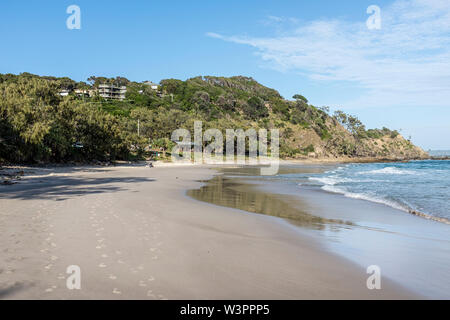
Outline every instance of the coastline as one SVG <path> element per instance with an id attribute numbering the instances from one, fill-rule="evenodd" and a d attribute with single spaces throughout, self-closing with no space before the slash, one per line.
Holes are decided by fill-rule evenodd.
<path id="1" fill-rule="evenodd" d="M 428 160 L 435 161 L 450 160 L 450 157 L 447 156 L 443 157 L 432 157 L 427 158 L 413 159 L 402 160 L 369 158 L 360 158 L 359 161 L 352 161 L 355 159 L 341 159 L 336 161 L 332 160 L 319 159 L 310 161 L 308 160 L 283 160 L 280 164 L 287 165 L 313 165 L 328 164 L 332 165 L 345 164 L 372 163 L 400 163 L 412 161 L 423 161 Z M 433 216 L 431 214 L 411 209 L 400 209 L 394 206 L 394 208 L 412 215 L 423 218 L 423 219 L 430 220 L 450 225 L 450 220 L 446 218 Z M 383 204 L 391 207 L 393 207 L 385 203 Z M 369 201 L 374 201 L 372 200 L 366 200 Z"/>
<path id="2" fill-rule="evenodd" d="M 448 225 L 432 220 L 428 220 L 385 205 L 360 199 L 348 198 L 343 195 L 309 187 L 283 183 L 272 178 L 267 180 L 256 176 L 246 168 L 233 172 L 232 170 L 224 172 L 224 177 L 215 178 L 205 186 L 191 194 L 194 198 L 224 206 L 241 209 L 250 212 L 275 216 L 283 219 L 290 228 L 304 235 L 312 236 L 331 252 L 362 266 L 379 265 L 385 276 L 423 296 L 436 299 L 448 299 L 448 288 L 450 284 L 450 278 L 447 271 L 450 266 L 448 247 L 450 240 L 448 233 Z M 309 170 L 318 166 L 311 165 Z M 256 204 L 263 201 L 261 207 Z"/>
<path id="3" fill-rule="evenodd" d="M 155 167 L 175 167 L 198 166 L 212 166 L 209 164 L 199 164 L 192 162 L 187 162 L 175 163 L 171 161 L 145 161 L 142 160 L 138 161 L 125 161 L 105 162 L 83 163 L 52 163 L 27 165 L 25 164 L 16 164 L 0 163 L 0 185 L 11 185 L 22 179 L 23 176 L 33 170 L 41 170 L 57 168 L 75 168 L 97 167 L 97 166 L 104 167 L 139 166 L 147 166 L 150 162 Z M 283 158 L 276 161 L 265 161 L 266 164 L 275 162 L 281 165 L 287 165 L 291 164 L 296 165 L 323 164 L 340 164 L 363 163 L 386 163 L 405 162 L 417 160 L 448 160 L 450 157 L 403 158 L 387 158 L 365 157 L 346 157 L 326 158 L 323 157 L 319 158 L 298 158 L 294 159 L 288 158 Z M 217 161 L 213 166 L 222 166 L 233 167 L 236 165 L 230 163 Z M 418 212 L 409 212 L 413 214 L 421 215 L 424 213 Z"/>
<path id="4" fill-rule="evenodd" d="M 421 297 L 387 280 L 383 282 L 383 290 L 367 290 L 366 285 L 366 270 L 322 249 L 319 242 L 286 226 L 283 220 L 204 203 L 185 196 L 186 190 L 194 189 L 217 174 L 207 166 L 178 167 L 174 166 L 147 168 L 142 166 L 53 168 L 24 177 L 18 184 L 0 187 L 1 208 L 9 208 L 0 215 L 2 264 L 6 266 L 0 273 L 0 298 L 5 299 L 326 299 L 403 299 Z M 67 290 L 66 285 L 66 268 L 70 265 L 79 265 L 82 271 L 82 290 Z"/>

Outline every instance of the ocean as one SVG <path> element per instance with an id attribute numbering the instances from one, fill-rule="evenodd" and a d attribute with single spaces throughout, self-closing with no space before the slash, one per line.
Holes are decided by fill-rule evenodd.
<path id="1" fill-rule="evenodd" d="M 404 163 L 385 163 L 351 164 L 339 166 L 323 173 L 316 174 L 302 175 L 303 181 L 298 184 L 319 187 L 325 191 L 340 194 L 350 198 L 360 199 L 383 204 L 407 212 L 420 214 L 427 218 L 443 222 L 450 223 L 450 160 L 428 160 L 426 161 L 412 161 Z"/>
<path id="2" fill-rule="evenodd" d="M 277 222 L 318 241 L 324 249 L 350 260 L 364 269 L 372 265 L 379 266 L 384 276 L 402 286 L 428 298 L 449 299 L 450 287 L 450 235 L 450 160 L 426 160 L 401 163 L 321 164 L 283 164 L 276 176 L 260 176 L 258 167 L 221 168 L 221 174 L 198 189 L 192 190 L 187 194 L 198 200 L 255 213 L 276 217 Z"/>

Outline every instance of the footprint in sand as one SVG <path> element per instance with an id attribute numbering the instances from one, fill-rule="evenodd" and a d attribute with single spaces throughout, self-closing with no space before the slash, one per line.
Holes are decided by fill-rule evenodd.
<path id="1" fill-rule="evenodd" d="M 148 281 L 150 281 L 150 282 L 155 280 L 155 279 L 152 275 L 149 279 L 148 277 Z"/>
<path id="2" fill-rule="evenodd" d="M 97 266 L 101 268 L 105 268 L 108 266 L 106 264 L 102 263 L 101 263 Z"/>
<path id="3" fill-rule="evenodd" d="M 104 258 L 108 258 L 108 255 L 106 254 L 102 254 L 101 257 Z"/>
<path id="4" fill-rule="evenodd" d="M 139 286 L 141 287 L 145 287 L 148 285 L 144 282 L 146 281 L 140 280 L 139 282 Z"/>
<path id="5" fill-rule="evenodd" d="M 156 298 L 156 296 L 154 295 L 152 290 L 148 290 L 147 295 L 147 296 L 152 298 Z"/>
<path id="6" fill-rule="evenodd" d="M 58 257 L 53 255 L 51 257 L 52 262 L 53 261 L 59 260 L 58 259 Z"/>
<path id="7" fill-rule="evenodd" d="M 112 294 L 115 294 L 120 295 L 121 293 L 121 291 L 119 289 L 115 288 L 114 288 L 112 292 L 114 293 Z"/>
<path id="8" fill-rule="evenodd" d="M 15 272 L 15 269 L 14 269 L 10 267 L 8 267 L 8 270 L 4 273 L 9 274 L 11 274 Z"/>
<path id="9" fill-rule="evenodd" d="M 111 274 L 110 276 L 109 274 L 109 279 L 114 280 L 118 279 L 117 278 L 115 275 Z"/>
<path id="10" fill-rule="evenodd" d="M 51 287 L 46 289 L 45 291 L 46 293 L 50 293 L 54 291 L 55 288 L 56 290 L 57 286 L 53 286 Z"/>

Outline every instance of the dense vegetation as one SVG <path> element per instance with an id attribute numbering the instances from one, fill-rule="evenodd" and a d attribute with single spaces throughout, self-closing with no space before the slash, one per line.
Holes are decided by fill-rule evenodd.
<path id="1" fill-rule="evenodd" d="M 318 108 L 311 105 L 306 98 L 299 94 L 294 96 L 295 101 L 284 100 L 277 91 L 267 88 L 248 77 L 196 77 L 185 81 L 170 79 L 161 81 L 159 90 L 154 90 L 146 84 L 133 82 L 121 77 L 110 79 L 99 77 L 90 77 L 87 83 L 74 81 L 68 78 L 44 77 L 24 73 L 20 75 L 0 75 L 0 162 L 23 163 L 133 159 L 145 157 L 144 148 L 149 145 L 169 149 L 174 145 L 169 139 L 173 130 L 180 128 L 193 129 L 193 121 L 202 119 L 205 128 L 216 128 L 220 129 L 281 128 L 281 155 L 291 157 L 304 156 L 316 152 L 318 147 L 324 150 L 319 156 L 364 156 L 366 149 L 358 147 L 364 139 L 378 139 L 388 136 L 395 139 L 399 132 L 387 130 L 367 130 L 357 118 L 338 112 L 333 116 L 328 115 L 328 108 Z M 87 90 L 97 87 L 101 82 L 127 86 L 126 100 L 122 101 L 105 100 L 98 96 L 78 96 L 73 92 L 67 97 L 60 96 L 59 92 L 64 89 L 71 90 L 78 89 Z M 319 137 L 320 143 L 304 134 L 308 132 Z"/>

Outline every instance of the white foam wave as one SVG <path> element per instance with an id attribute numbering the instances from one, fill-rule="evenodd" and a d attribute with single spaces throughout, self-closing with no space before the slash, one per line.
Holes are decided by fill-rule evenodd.
<path id="1" fill-rule="evenodd" d="M 372 202 L 386 205 L 396 209 L 401 210 L 406 212 L 410 212 L 410 209 L 403 206 L 395 202 L 386 199 L 378 198 L 378 197 L 367 194 L 361 193 L 357 193 L 349 192 L 343 188 L 341 188 L 329 185 L 326 185 L 321 188 L 325 191 L 344 195 L 346 197 L 354 199 L 358 199 Z"/>
<path id="2" fill-rule="evenodd" d="M 321 187 L 322 190 L 327 191 L 332 193 L 345 194 L 347 192 L 344 188 L 333 186 L 335 185 L 325 185 Z"/>
<path id="3" fill-rule="evenodd" d="M 385 167 L 385 168 L 368 171 L 358 172 L 357 174 L 361 175 L 364 174 L 388 174 L 407 175 L 415 175 L 419 174 L 418 172 L 410 170 L 401 169 L 394 167 Z"/>
<path id="4" fill-rule="evenodd" d="M 334 185 L 339 183 L 342 182 L 341 180 L 336 177 L 332 177 L 331 176 L 327 177 L 309 177 L 309 180 L 314 181 L 316 181 L 326 185 Z"/>
<path id="5" fill-rule="evenodd" d="M 399 210 L 429 219 L 450 224 L 450 219 L 437 216 L 416 210 L 414 205 L 409 204 L 405 199 L 399 198 L 396 200 L 390 198 L 389 194 L 381 189 L 387 183 L 392 183 L 390 180 L 400 179 L 400 175 L 407 179 L 409 175 L 416 176 L 429 174 L 429 172 L 420 171 L 408 168 L 402 168 L 389 166 L 378 169 L 365 169 L 368 171 L 359 171 L 363 168 L 356 169 L 360 172 L 353 172 L 351 178 L 343 176 L 339 173 L 334 172 L 324 177 L 311 177 L 308 179 L 322 184 L 321 189 L 328 192 L 333 193 L 340 194 L 348 198 L 363 200 L 388 206 L 395 209 Z M 372 182 L 380 183 L 380 186 L 367 185 L 365 189 L 352 192 L 348 190 L 352 188 L 352 184 L 347 185 L 346 183 L 358 183 L 359 189 L 363 186 L 362 184 Z M 376 195 L 375 190 L 382 190 L 380 195 Z M 397 178 L 389 176 L 391 175 L 399 175 Z M 365 190 L 370 187 L 375 187 L 371 190 Z"/>
<path id="6" fill-rule="evenodd" d="M 310 177 L 309 180 L 319 182 L 325 185 L 336 185 L 342 183 L 357 183 L 378 182 L 382 182 L 382 180 L 366 179 L 354 179 L 335 176 L 329 176 L 325 177 Z"/>
<path id="7" fill-rule="evenodd" d="M 324 172 L 324 174 L 333 174 L 341 171 L 347 167 L 345 166 L 340 166 L 342 167 L 338 167 L 332 170 Z"/>

